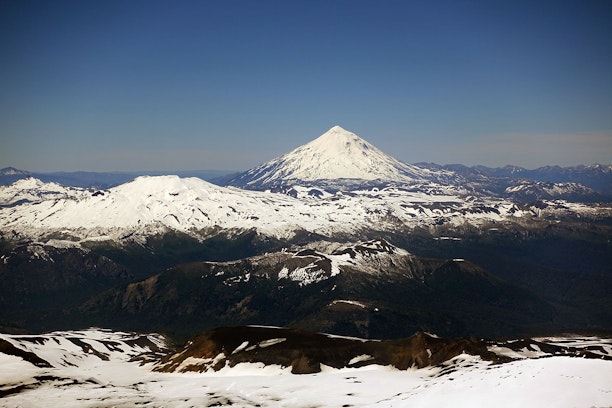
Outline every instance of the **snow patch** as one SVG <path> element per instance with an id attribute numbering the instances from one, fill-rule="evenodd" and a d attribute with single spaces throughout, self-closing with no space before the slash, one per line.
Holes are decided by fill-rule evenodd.
<path id="1" fill-rule="evenodd" d="M 357 301 L 347 300 L 334 300 L 327 306 L 332 306 L 334 305 L 343 303 L 344 304 L 348 304 L 360 307 L 360 308 L 365 309 L 366 307 L 366 305 L 362 303 Z"/>
<path id="2" fill-rule="evenodd" d="M 249 344 L 249 342 L 247 341 L 245 341 L 242 343 L 231 353 L 232 355 L 244 350 L 245 349 L 246 349 Z"/>
<path id="3" fill-rule="evenodd" d="M 364 355 L 357 356 L 351 359 L 348 363 L 349 366 L 354 365 L 358 363 L 368 361 L 373 359 L 375 357 L 366 354 L 362 354 Z"/>
<path id="4" fill-rule="evenodd" d="M 269 347 L 274 345 L 279 344 L 287 340 L 287 338 L 275 338 L 271 339 L 265 340 L 259 343 L 258 342 L 258 346 L 261 348 L 264 348 Z"/>

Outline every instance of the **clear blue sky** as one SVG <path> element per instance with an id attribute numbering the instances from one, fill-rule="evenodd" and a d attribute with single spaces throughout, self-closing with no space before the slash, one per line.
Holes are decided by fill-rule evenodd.
<path id="1" fill-rule="evenodd" d="M 338 123 L 397 158 L 410 163 L 422 161 L 492 165 L 516 164 L 531 168 L 548 164 L 612 163 L 612 1 L 606 1 L 264 1 L 58 1 L 0 0 L 0 168 L 9 165 L 33 171 L 246 169 L 310 141 Z"/>

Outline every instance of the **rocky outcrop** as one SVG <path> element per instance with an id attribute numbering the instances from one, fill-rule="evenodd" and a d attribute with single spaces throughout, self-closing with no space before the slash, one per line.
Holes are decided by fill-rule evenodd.
<path id="1" fill-rule="evenodd" d="M 494 362 L 508 361 L 508 358 L 489 352 L 485 342 L 474 338 L 458 339 L 444 339 L 420 332 L 406 339 L 381 341 L 368 341 L 360 339 L 334 336 L 292 329 L 263 327 L 231 327 L 215 329 L 194 338 L 175 354 L 165 357 L 157 367 L 157 371 L 178 372 L 219 370 L 227 366 L 232 367 L 240 363 L 260 363 L 290 368 L 293 374 L 307 374 L 320 372 L 322 366 L 337 368 L 356 367 L 373 364 L 395 367 L 399 369 L 420 368 L 437 365 L 464 353 L 478 356 Z"/>

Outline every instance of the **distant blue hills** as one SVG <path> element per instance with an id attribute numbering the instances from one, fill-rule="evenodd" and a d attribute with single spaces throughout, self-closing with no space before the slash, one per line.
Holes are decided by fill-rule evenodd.
<path id="1" fill-rule="evenodd" d="M 130 172 L 90 172 L 86 171 L 66 172 L 57 172 L 39 173 L 26 171 L 10 167 L 0 169 L 0 185 L 8 185 L 20 179 L 30 177 L 34 177 L 45 182 L 54 182 L 66 186 L 89 188 L 104 189 L 110 188 L 130 181 L 137 177 L 147 175 L 151 176 L 164 175 L 177 175 L 181 177 L 197 177 L 207 181 L 215 183 L 216 181 L 234 173 L 233 171 L 213 170 L 171 171 L 152 171 Z"/>
<path id="2" fill-rule="evenodd" d="M 520 179 L 544 182 L 562 183 L 571 182 L 581 184 L 608 196 L 612 195 L 612 165 L 605 165 L 597 164 L 566 167 L 556 166 L 546 166 L 531 170 L 516 166 L 507 166 L 494 168 L 483 166 L 467 166 L 459 164 L 440 165 L 433 163 L 416 163 L 415 166 L 432 169 L 442 169 L 454 171 L 468 180 L 483 179 Z M 232 175 L 239 174 L 235 171 L 221 170 L 160 171 L 122 172 L 90 172 L 86 171 L 68 172 L 53 172 L 43 173 L 31 172 L 10 167 L 0 168 L 0 185 L 8 185 L 20 179 L 34 177 L 46 182 L 55 182 L 62 185 L 88 188 L 107 189 L 128 182 L 139 176 L 148 175 L 152 176 L 173 174 L 182 177 L 196 177 L 222 186 Z"/>

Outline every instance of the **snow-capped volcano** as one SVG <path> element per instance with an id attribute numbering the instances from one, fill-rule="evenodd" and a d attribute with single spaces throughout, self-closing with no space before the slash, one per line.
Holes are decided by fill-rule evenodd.
<path id="1" fill-rule="evenodd" d="M 339 126 L 334 126 L 318 138 L 282 156 L 271 160 L 241 174 L 230 180 L 227 184 L 236 186 L 256 189 L 300 182 L 311 182 L 323 180 L 345 180 L 410 182 L 437 179 L 436 173 L 442 173 L 448 178 L 453 173 L 446 171 L 438 172 L 403 163 L 396 159 L 386 154 L 365 140 Z"/>

